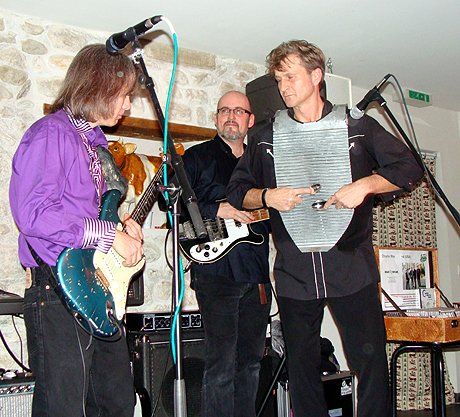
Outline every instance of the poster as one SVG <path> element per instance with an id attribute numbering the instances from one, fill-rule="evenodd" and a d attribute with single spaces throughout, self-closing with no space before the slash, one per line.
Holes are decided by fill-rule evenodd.
<path id="1" fill-rule="evenodd" d="M 424 290 L 431 288 L 431 277 L 429 251 L 425 250 L 380 249 L 379 252 L 381 283 L 382 288 L 387 292 L 395 303 L 403 310 L 418 308 L 422 307 L 421 299 L 427 291 Z M 396 310 L 382 293 L 382 303 L 384 311 Z"/>

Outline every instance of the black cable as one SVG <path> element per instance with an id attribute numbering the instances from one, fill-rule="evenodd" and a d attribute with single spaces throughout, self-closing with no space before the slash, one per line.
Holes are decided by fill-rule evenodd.
<path id="1" fill-rule="evenodd" d="M 272 294 L 276 302 L 277 307 L 277 311 L 275 313 L 271 314 L 270 313 L 270 318 L 277 316 L 279 313 L 279 309 L 278 298 L 276 293 L 273 287 L 271 280 L 270 281 L 270 286 Z"/>
<path id="2" fill-rule="evenodd" d="M 24 365 L 15 355 L 11 350 L 8 345 L 5 339 L 1 330 L 0 331 L 0 337 L 7 351 L 13 359 L 21 368 L 27 372 L 31 372 L 31 370 Z"/>
<path id="3" fill-rule="evenodd" d="M 23 317 L 18 315 L 12 315 L 12 323 L 20 343 L 20 360 L 23 364 L 24 357 L 23 356 L 23 343 L 21 335 L 17 327 L 15 320 L 14 321 L 15 316 L 19 317 L 23 319 Z"/>
<path id="4" fill-rule="evenodd" d="M 172 231 L 172 229 L 168 229 L 168 231 L 165 238 L 164 247 L 164 253 L 166 262 L 171 271 L 175 272 L 174 271 L 174 269 L 172 265 L 169 260 L 168 255 L 167 247 L 170 235 L 171 235 Z M 193 262 L 194 261 L 189 261 L 187 265 L 183 269 L 184 274 L 188 272 L 190 269 Z"/>

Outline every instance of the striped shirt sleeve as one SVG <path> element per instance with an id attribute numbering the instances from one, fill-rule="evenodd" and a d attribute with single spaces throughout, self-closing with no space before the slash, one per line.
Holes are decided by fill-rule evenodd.
<path id="1" fill-rule="evenodd" d="M 98 219 L 84 218 L 85 226 L 85 230 L 82 248 L 85 249 L 96 249 L 104 253 L 107 253 L 111 247 L 115 238 L 115 234 L 116 226 L 114 222 Z"/>

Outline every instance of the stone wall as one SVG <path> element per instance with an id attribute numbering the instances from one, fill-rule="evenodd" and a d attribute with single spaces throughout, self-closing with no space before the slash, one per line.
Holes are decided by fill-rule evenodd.
<path id="1" fill-rule="evenodd" d="M 0 289 L 23 295 L 25 274 L 17 258 L 17 242 L 18 232 L 9 210 L 8 189 L 13 155 L 25 130 L 43 115 L 43 104 L 52 102 L 58 90 L 67 68 L 73 57 L 84 45 L 92 43 L 104 43 L 110 34 L 57 25 L 27 16 L 13 14 L 0 10 L 0 233 Z M 213 128 L 213 114 L 220 96 L 230 90 L 244 91 L 245 84 L 265 73 L 262 66 L 237 60 L 179 48 L 177 69 L 169 113 L 170 122 Z M 169 311 L 171 302 L 172 273 L 165 263 L 163 250 L 165 231 L 153 228 L 147 230 L 145 239 L 147 266 L 144 276 L 146 302 L 142 307 L 130 308 L 130 311 L 161 312 Z M 161 105 L 165 106 L 172 68 L 173 49 L 172 45 L 150 42 L 144 48 L 144 58 L 150 74 L 154 80 Z M 23 363 L 27 363 L 26 338 L 22 319 L 9 316 L 0 316 L 0 328 L 12 351 Z M 156 118 L 147 95 L 142 91 L 133 99 L 131 115 L 138 117 Z M 19 369 L 12 359 L 4 347 L 0 344 L 0 367 L 8 369 Z M 184 309 L 192 310 L 196 308 L 196 301 L 186 279 Z M 142 144 L 154 154 L 158 154 L 161 141 Z"/>

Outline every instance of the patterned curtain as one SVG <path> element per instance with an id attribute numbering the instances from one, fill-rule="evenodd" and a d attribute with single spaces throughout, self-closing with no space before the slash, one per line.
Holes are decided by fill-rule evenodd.
<path id="1" fill-rule="evenodd" d="M 437 248 L 436 233 L 435 202 L 435 193 L 425 176 L 419 185 L 410 193 L 403 196 L 391 204 L 374 207 L 373 242 L 374 246 L 400 247 L 407 248 Z M 431 358 L 429 353 L 409 352 L 401 354 L 398 360 L 397 385 L 397 405 L 399 410 L 420 410 L 432 408 L 431 385 Z M 448 374 L 447 367 L 445 367 L 446 395 L 446 404 L 454 404 L 454 390 Z M 423 160 L 431 173 L 435 176 L 435 157 L 426 155 Z M 387 354 L 389 362 L 393 352 L 399 345 L 395 343 L 387 343 Z"/>
<path id="2" fill-rule="evenodd" d="M 437 248 L 436 235 L 435 200 L 434 191 L 427 181 L 425 176 L 421 183 L 410 193 L 403 196 L 391 204 L 383 206 L 378 206 L 374 208 L 374 214 L 373 241 L 374 246 L 402 247 L 405 248 Z M 435 157 L 425 157 L 424 161 L 427 167 L 434 176 L 435 174 Z"/>

